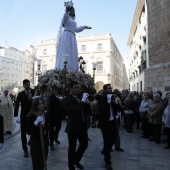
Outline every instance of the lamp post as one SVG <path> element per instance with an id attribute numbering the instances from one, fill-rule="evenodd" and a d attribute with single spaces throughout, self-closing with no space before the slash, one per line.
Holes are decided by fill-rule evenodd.
<path id="1" fill-rule="evenodd" d="M 84 61 L 82 56 L 81 55 L 78 59 L 79 64 L 79 68 L 82 73 L 85 73 L 85 70 L 84 69 L 86 64 L 85 59 Z"/>
<path id="2" fill-rule="evenodd" d="M 95 73 L 97 65 L 97 62 L 92 62 L 93 75 L 93 79 L 95 83 Z"/>
<path id="3" fill-rule="evenodd" d="M 78 59 L 80 72 L 82 69 L 82 67 L 83 57 L 81 55 Z"/>
<path id="4" fill-rule="evenodd" d="M 37 59 L 37 67 L 38 71 L 37 69 L 36 74 L 38 77 L 38 83 L 39 81 L 39 80 L 42 74 L 41 69 L 41 65 L 42 59 Z"/>

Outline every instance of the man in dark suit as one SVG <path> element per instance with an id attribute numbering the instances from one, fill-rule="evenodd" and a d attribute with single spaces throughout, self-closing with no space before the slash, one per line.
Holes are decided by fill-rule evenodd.
<path id="1" fill-rule="evenodd" d="M 21 134 L 22 147 L 24 152 L 24 157 L 28 157 L 28 150 L 27 145 L 26 130 L 27 122 L 26 117 L 29 112 L 31 108 L 31 102 L 32 102 L 31 98 L 35 95 L 35 91 L 30 88 L 30 81 L 28 79 L 24 79 L 26 80 L 23 80 L 23 84 L 24 90 L 18 93 L 18 95 L 16 101 L 14 112 L 14 116 L 17 123 L 19 123 L 20 122 Z M 21 105 L 20 120 L 19 122 L 18 113 L 20 103 Z"/>
<path id="2" fill-rule="evenodd" d="M 4 116 L 0 115 L 0 151 L 3 147 L 4 139 L 4 130 L 3 117 Z"/>
<path id="3" fill-rule="evenodd" d="M 48 109 L 48 113 L 49 129 L 50 146 L 50 150 L 53 151 L 55 150 L 53 145 L 54 141 L 58 144 L 60 144 L 60 141 L 58 140 L 59 132 L 61 128 L 62 118 L 62 112 L 61 108 L 60 99 L 53 93 L 49 98 Z"/>
<path id="4" fill-rule="evenodd" d="M 97 94 L 96 97 L 96 98 L 98 102 L 99 121 L 98 125 L 101 130 L 104 144 L 102 152 L 101 152 L 104 156 L 105 164 L 105 168 L 108 170 L 112 170 L 111 161 L 111 157 L 110 153 L 112 146 L 114 143 L 116 139 L 116 122 L 115 115 L 113 107 L 114 101 L 115 101 L 113 97 L 114 97 L 112 93 L 112 89 L 110 84 L 106 84 L 103 86 L 103 90 L 102 92 Z"/>
<path id="5" fill-rule="evenodd" d="M 88 94 L 87 93 L 83 93 L 83 96 L 81 102 L 78 98 L 77 95 L 79 92 L 79 87 L 80 89 L 78 82 L 72 81 L 69 85 L 70 90 L 70 94 L 64 98 L 63 103 L 64 108 L 66 111 L 68 116 L 66 130 L 68 137 L 69 146 L 68 151 L 68 162 L 69 170 L 75 170 L 75 166 L 80 169 L 84 169 L 84 168 L 80 163 L 80 161 L 84 153 L 88 146 L 88 142 L 87 127 L 83 113 L 83 109 L 88 96 Z M 77 150 L 76 149 L 77 139 L 79 142 L 79 146 Z"/>

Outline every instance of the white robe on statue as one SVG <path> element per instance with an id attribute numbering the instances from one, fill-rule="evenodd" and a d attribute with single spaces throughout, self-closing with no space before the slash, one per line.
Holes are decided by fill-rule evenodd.
<path id="1" fill-rule="evenodd" d="M 75 20 L 66 12 L 64 15 L 62 22 L 64 25 L 64 30 L 60 38 L 58 38 L 57 47 L 56 61 L 55 68 L 59 69 L 63 69 L 63 55 L 66 54 L 69 56 L 68 59 L 67 65 L 67 69 L 71 71 L 78 71 L 78 52 L 76 38 L 75 32 L 77 33 L 83 31 L 85 28 L 85 26 L 77 27 L 77 24 Z"/>
<path id="2" fill-rule="evenodd" d="M 12 131 L 14 127 L 14 122 L 13 117 L 14 119 L 13 110 L 13 104 L 10 96 L 1 95 L 0 98 L 1 101 L 0 106 L 0 115 L 2 115 L 4 120 L 4 131 Z"/>

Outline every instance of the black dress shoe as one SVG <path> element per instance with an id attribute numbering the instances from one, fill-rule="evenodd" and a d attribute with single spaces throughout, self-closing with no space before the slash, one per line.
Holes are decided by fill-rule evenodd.
<path id="1" fill-rule="evenodd" d="M 118 151 L 123 152 L 125 150 L 121 148 L 115 148 L 115 151 Z"/>
<path id="2" fill-rule="evenodd" d="M 55 150 L 54 146 L 50 146 L 50 150 L 52 151 L 56 151 Z"/>
<path id="3" fill-rule="evenodd" d="M 84 167 L 79 163 L 75 163 L 75 166 L 79 169 L 84 169 Z"/>
<path id="4" fill-rule="evenodd" d="M 109 164 L 105 164 L 105 166 L 106 170 L 113 170 L 112 166 Z"/>
<path id="5" fill-rule="evenodd" d="M 24 157 L 27 158 L 28 158 L 29 154 L 28 155 L 28 151 L 24 151 Z"/>
<path id="6" fill-rule="evenodd" d="M 55 139 L 55 142 L 58 144 L 60 144 L 60 141 L 57 139 Z"/>

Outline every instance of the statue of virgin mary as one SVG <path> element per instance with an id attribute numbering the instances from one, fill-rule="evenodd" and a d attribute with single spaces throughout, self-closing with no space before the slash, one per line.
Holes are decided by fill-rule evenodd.
<path id="1" fill-rule="evenodd" d="M 70 2 L 65 2 L 66 10 L 62 19 L 58 35 L 57 39 L 56 60 L 55 68 L 58 69 L 63 69 L 64 58 L 63 57 L 64 55 L 68 55 L 67 66 L 67 68 L 68 70 L 77 72 L 79 70 L 78 63 L 78 53 L 76 37 L 76 33 L 83 31 L 85 29 L 91 29 L 91 27 L 87 26 L 82 26 L 78 27 L 76 22 L 75 19 L 75 9 L 74 9 L 72 1 Z"/>

